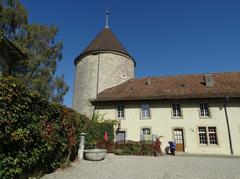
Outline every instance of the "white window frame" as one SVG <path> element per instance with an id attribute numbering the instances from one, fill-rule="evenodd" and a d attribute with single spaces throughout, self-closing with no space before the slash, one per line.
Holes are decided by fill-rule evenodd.
<path id="1" fill-rule="evenodd" d="M 210 118 L 211 117 L 209 105 L 208 103 L 200 103 L 199 108 L 199 112 L 200 118 Z M 208 108 L 205 108 L 206 107 Z"/>
<path id="2" fill-rule="evenodd" d="M 150 105 L 145 103 L 144 103 L 142 104 L 141 105 L 140 113 L 141 119 L 150 119 L 151 117 Z"/>
<path id="3" fill-rule="evenodd" d="M 199 144 L 202 145 L 208 145 L 208 141 L 207 132 L 207 127 L 203 126 L 199 126 L 198 129 L 198 134 Z M 200 134 L 205 134 L 205 140 L 204 138 L 205 142 L 203 143 L 201 143 Z M 200 133 L 199 129 L 202 128 L 206 129 L 205 130 L 204 133 L 202 130 Z"/>
<path id="4" fill-rule="evenodd" d="M 210 127 L 208 127 L 208 136 L 209 140 L 207 141 L 209 141 L 209 145 L 218 145 L 218 139 L 217 132 L 217 128 L 212 126 Z M 210 133 L 211 134 L 215 134 L 215 140 L 214 138 L 215 142 L 216 143 L 211 143 Z M 211 130 L 211 128 L 215 130 L 213 131 L 209 131 L 210 128 Z"/>
<path id="5" fill-rule="evenodd" d="M 198 137 L 199 145 L 212 146 L 217 146 L 219 145 L 217 131 L 217 127 L 213 126 L 198 126 Z M 199 128 L 205 128 L 206 142 L 206 143 L 202 144 L 204 143 L 200 143 L 200 135 Z M 215 134 L 215 143 L 211 143 L 210 134 L 213 133 Z M 216 131 L 210 132 L 209 129 L 210 129 L 212 128 Z"/>
<path id="6" fill-rule="evenodd" d="M 177 119 L 182 118 L 182 112 L 181 105 L 179 103 L 175 103 L 173 104 L 172 105 L 172 110 L 171 108 L 172 114 L 172 118 Z M 175 105 L 175 110 L 174 108 Z M 175 114 L 177 115 L 174 115 Z"/>
<path id="7" fill-rule="evenodd" d="M 117 119 L 125 119 L 125 106 L 122 104 L 118 104 L 117 107 L 116 111 L 116 115 Z"/>
<path id="8" fill-rule="evenodd" d="M 151 127 L 142 127 L 141 130 L 140 135 L 141 141 L 148 141 L 152 140 L 152 131 Z M 145 133 L 144 131 L 145 129 L 149 131 L 149 133 Z"/>
<path id="9" fill-rule="evenodd" d="M 145 135 L 151 135 L 151 128 L 147 127 L 145 127 L 140 130 L 142 130 L 142 134 Z M 147 133 L 143 132 L 146 131 Z M 148 133 L 148 132 L 149 132 L 150 133 Z"/>

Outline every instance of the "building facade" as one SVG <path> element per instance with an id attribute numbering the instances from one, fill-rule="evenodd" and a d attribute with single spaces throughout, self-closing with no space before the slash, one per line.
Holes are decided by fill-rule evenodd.
<path id="1" fill-rule="evenodd" d="M 159 136 L 164 149 L 168 146 L 168 141 L 175 141 L 177 145 L 177 150 L 182 152 L 212 154 L 229 154 L 240 155 L 240 116 L 240 72 L 231 73 L 219 73 L 208 75 L 201 74 L 195 75 L 185 75 L 165 77 L 160 77 L 137 79 L 130 80 L 123 84 L 111 88 L 99 93 L 96 99 L 91 101 L 95 105 L 96 113 L 104 115 L 105 119 L 115 119 L 119 121 L 119 125 L 116 128 L 116 140 L 131 140 L 135 141 L 148 140 L 153 140 Z"/>
<path id="2" fill-rule="evenodd" d="M 158 137 L 160 137 L 163 149 L 168 147 L 168 141 L 175 141 L 177 146 L 177 151 L 192 153 L 207 154 L 227 154 L 240 155 L 240 72 L 208 74 L 183 75 L 162 77 L 153 77 L 137 79 L 134 76 L 135 61 L 113 34 L 107 25 L 103 30 L 75 60 L 76 69 L 75 73 L 75 84 L 73 102 L 73 109 L 90 117 L 95 113 L 103 115 L 105 120 L 117 120 L 118 124 L 115 129 L 115 141 L 124 140 L 138 141 L 145 140 L 154 140 Z"/>
<path id="3" fill-rule="evenodd" d="M 136 141 L 145 140 L 144 136 L 149 137 L 149 141 L 156 137 L 161 137 L 162 147 L 165 148 L 169 145 L 167 141 L 175 141 L 177 144 L 177 150 L 179 151 L 193 153 L 218 154 L 231 154 L 240 155 L 240 144 L 239 140 L 240 136 L 240 121 L 238 116 L 240 115 L 240 101 L 233 101 L 229 103 L 227 109 L 232 146 L 230 143 L 225 111 L 224 109 L 225 101 L 223 100 L 195 100 L 159 101 L 125 102 L 110 104 L 102 104 L 97 107 L 97 112 L 104 115 L 105 119 L 115 119 L 119 120 L 119 129 L 116 129 L 116 140 L 131 140 Z M 122 105 L 122 115 L 120 115 L 120 110 L 119 105 Z"/>

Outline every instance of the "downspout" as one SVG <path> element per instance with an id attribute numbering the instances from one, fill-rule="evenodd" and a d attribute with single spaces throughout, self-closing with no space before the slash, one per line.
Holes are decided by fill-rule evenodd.
<path id="1" fill-rule="evenodd" d="M 229 96 L 226 96 L 224 106 L 225 115 L 226 119 L 227 127 L 229 140 L 229 144 L 231 155 L 233 155 L 233 151 L 232 142 L 230 128 L 229 124 L 229 120 L 227 111 L 227 107 L 229 100 Z"/>

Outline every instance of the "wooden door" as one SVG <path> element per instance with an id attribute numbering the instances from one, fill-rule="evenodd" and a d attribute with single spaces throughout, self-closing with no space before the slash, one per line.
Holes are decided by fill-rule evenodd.
<path id="1" fill-rule="evenodd" d="M 183 129 L 174 129 L 174 137 L 176 144 L 176 151 L 184 152 L 184 142 Z"/>

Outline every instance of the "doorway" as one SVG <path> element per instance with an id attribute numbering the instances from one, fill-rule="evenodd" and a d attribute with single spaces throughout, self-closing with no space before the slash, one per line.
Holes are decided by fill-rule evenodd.
<path id="1" fill-rule="evenodd" d="M 184 152 L 184 138 L 183 129 L 174 129 L 174 139 L 176 143 L 176 151 L 183 152 Z"/>
<path id="2" fill-rule="evenodd" d="M 123 142 L 126 140 L 126 132 L 124 131 L 116 131 L 116 142 L 124 141 Z"/>

